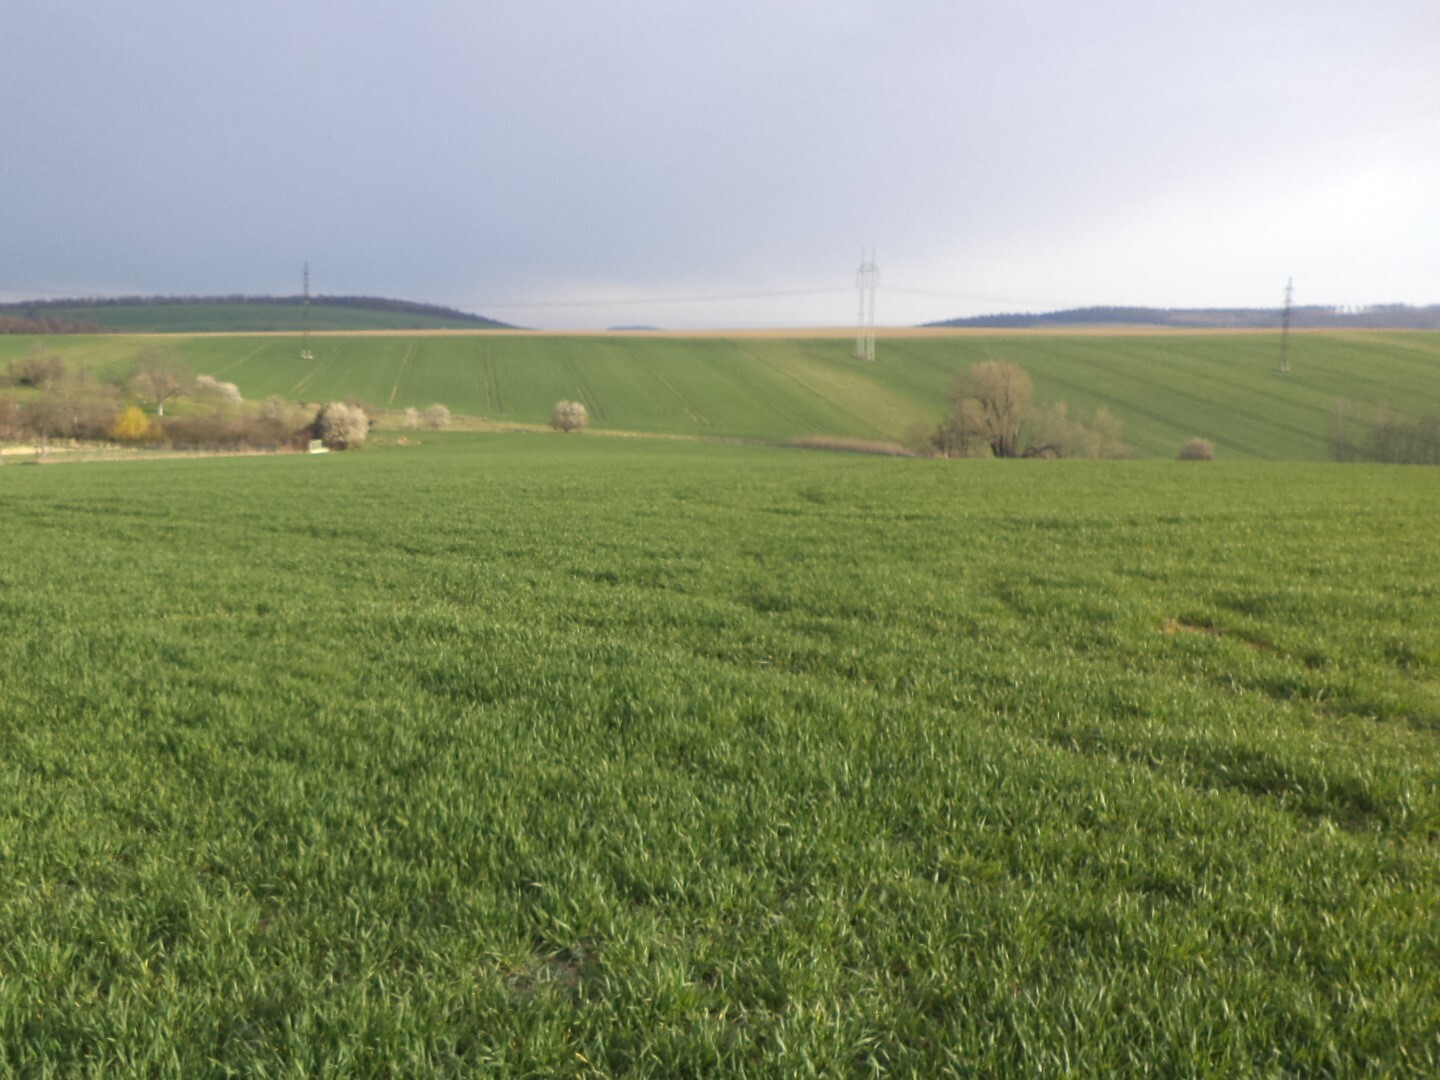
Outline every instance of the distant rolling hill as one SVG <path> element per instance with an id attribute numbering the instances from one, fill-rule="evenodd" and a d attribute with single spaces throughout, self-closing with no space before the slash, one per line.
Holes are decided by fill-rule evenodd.
<path id="1" fill-rule="evenodd" d="M 510 328 L 504 323 L 441 306 L 374 297 L 314 297 L 306 309 L 301 297 L 225 297 L 138 297 L 36 301 L 0 305 L 0 320 L 47 320 L 53 324 L 77 324 L 102 331 L 145 333 L 180 333 L 292 331 L 340 331 Z"/>
<path id="2" fill-rule="evenodd" d="M 1181 309 L 1115 306 L 1100 306 L 1039 313 L 994 314 L 953 319 L 927 324 L 934 327 L 1003 329 L 1050 328 L 1085 326 L 1147 326 L 1198 329 L 1255 329 L 1278 328 L 1282 322 L 1282 309 L 1209 308 L 1205 309 Z M 1333 329 L 1440 329 L 1440 305 L 1418 306 L 1387 304 L 1356 308 L 1310 305 L 1293 308 L 1291 326 L 1298 328 Z"/>
<path id="3" fill-rule="evenodd" d="M 176 336 L 172 344 L 192 371 L 235 382 L 252 402 L 275 394 L 294 401 L 317 402 L 353 396 L 390 412 L 442 402 L 458 415 L 540 425 L 560 398 L 584 401 L 597 429 L 775 441 L 813 434 L 902 441 L 913 428 L 932 426 L 946 409 L 946 395 L 957 374 L 986 359 L 1011 359 L 1032 374 L 1040 402 L 1064 401 L 1084 416 L 1103 405 L 1125 423 L 1125 439 L 1139 457 L 1170 458 L 1189 437 L 1209 438 L 1224 459 L 1326 460 L 1328 412 L 1338 396 L 1367 407 L 1387 404 L 1414 413 L 1440 413 L 1440 333 L 1419 331 L 1306 331 L 1290 337 L 1290 374 L 1277 374 L 1279 335 L 1273 332 L 917 331 L 881 335 L 875 364 L 855 361 L 852 342 L 841 337 L 488 334 L 327 335 L 313 338 L 303 359 L 300 336 Z M 44 346 L 60 352 L 68 364 L 123 377 L 147 341 L 121 334 L 46 336 Z M 0 336 L 0 368 L 34 348 L 39 337 Z"/>

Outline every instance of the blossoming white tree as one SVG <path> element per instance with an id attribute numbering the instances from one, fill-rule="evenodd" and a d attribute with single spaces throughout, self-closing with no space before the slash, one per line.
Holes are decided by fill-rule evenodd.
<path id="1" fill-rule="evenodd" d="M 550 417 L 550 426 L 556 430 L 566 433 L 583 428 L 588 425 L 589 420 L 588 411 L 583 403 L 563 400 L 554 405 Z"/>

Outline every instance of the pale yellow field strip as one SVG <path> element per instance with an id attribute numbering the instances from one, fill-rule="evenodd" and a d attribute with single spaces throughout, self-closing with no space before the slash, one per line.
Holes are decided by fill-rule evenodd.
<path id="1" fill-rule="evenodd" d="M 1406 340 L 1400 339 L 1387 342 L 1400 348 L 1432 357 L 1440 356 L 1440 349 L 1427 343 L 1433 339 L 1413 340 Z M 1411 330 L 1376 331 L 1359 330 L 1335 331 L 1335 335 L 1341 337 L 1355 337 L 1359 340 L 1364 340 L 1364 335 L 1368 334 L 1383 333 L 1394 335 L 1414 334 L 1418 332 Z"/>
<path id="2" fill-rule="evenodd" d="M 587 337 L 614 338 L 776 340 L 799 339 L 843 339 L 855 337 L 854 327 L 797 327 L 789 328 L 757 328 L 635 331 L 602 329 L 560 330 L 491 329 L 399 329 L 312 331 L 311 338 L 391 337 L 564 338 Z M 876 327 L 876 339 L 1027 337 L 1068 336 L 1110 337 L 1125 336 L 1176 337 L 1213 337 L 1279 334 L 1279 328 L 1203 328 L 1089 324 L 1085 325 L 1032 328 Z M 124 336 L 162 339 L 224 337 L 296 337 L 295 331 L 237 331 L 185 333 L 141 334 Z M 1433 334 L 1437 331 L 1398 329 L 1308 328 L 1291 330 L 1292 335 L 1330 336 L 1334 335 Z"/>
<path id="3" fill-rule="evenodd" d="M 807 392 L 866 427 L 882 438 L 894 438 L 898 433 L 885 431 L 872 423 L 854 407 L 858 404 L 852 375 L 849 379 L 798 355 L 787 356 L 783 367 L 766 357 L 738 346 L 758 364 L 768 368 L 778 376 L 792 382 L 803 392 Z M 866 380 L 858 397 L 867 397 L 872 404 L 875 398 L 885 396 L 883 389 Z M 913 406 L 908 410 L 902 405 L 901 410 L 913 413 Z"/>

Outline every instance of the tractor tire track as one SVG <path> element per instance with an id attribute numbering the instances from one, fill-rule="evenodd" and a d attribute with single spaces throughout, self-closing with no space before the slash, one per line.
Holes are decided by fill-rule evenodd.
<path id="1" fill-rule="evenodd" d="M 387 405 L 394 405 L 401 385 L 414 358 L 418 346 L 412 343 L 404 355 L 399 373 L 390 393 Z"/>
<path id="2" fill-rule="evenodd" d="M 333 363 L 336 354 L 332 354 L 292 387 L 290 391 L 291 396 L 298 395 L 317 376 L 328 370 Z"/>

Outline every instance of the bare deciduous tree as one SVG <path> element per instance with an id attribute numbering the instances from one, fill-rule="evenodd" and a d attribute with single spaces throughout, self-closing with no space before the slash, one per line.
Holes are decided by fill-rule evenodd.
<path id="1" fill-rule="evenodd" d="M 48 451 L 49 439 L 61 436 L 66 422 L 66 410 L 64 405 L 52 396 L 46 395 L 26 402 L 22 408 L 22 416 L 23 428 L 34 436 L 37 442 L 39 456 L 43 457 Z"/>
<path id="2" fill-rule="evenodd" d="M 184 393 L 194 381 L 189 370 L 180 360 L 177 352 L 171 346 L 148 346 L 136 356 L 132 383 L 137 393 L 155 403 L 157 415 L 164 416 L 164 403 Z"/>
<path id="3" fill-rule="evenodd" d="M 1121 422 L 1102 407 L 1088 425 L 1072 415 L 1063 401 L 1041 412 L 1035 408 L 1033 383 L 1022 367 L 1006 361 L 994 360 L 975 365 L 957 380 L 951 394 L 951 415 L 932 433 L 930 446 L 945 457 L 991 456 L 999 458 L 1036 457 L 1120 457 L 1126 452 L 1121 437 Z"/>
<path id="4" fill-rule="evenodd" d="M 445 405 L 437 403 L 426 409 L 423 414 L 426 425 L 433 429 L 442 429 L 450 425 L 452 418 L 450 411 Z"/>
<path id="5" fill-rule="evenodd" d="M 55 434 L 72 439 L 106 438 L 118 407 L 117 392 L 112 386 L 96 381 L 88 371 L 82 370 L 44 395 L 57 407 L 58 426 Z"/>
<path id="6" fill-rule="evenodd" d="M 1033 383 L 1022 367 L 1006 361 L 993 360 L 972 366 L 967 374 L 960 377 L 952 394 L 952 403 L 958 412 L 965 408 L 967 402 L 975 403 L 983 437 L 996 458 L 1012 458 L 1021 456 L 1025 448 L 1021 440 L 1030 414 L 1034 393 Z"/>
<path id="7" fill-rule="evenodd" d="M 1383 405 L 1376 410 L 1370 426 L 1367 450 L 1369 457 L 1379 462 L 1417 464 L 1440 464 L 1440 415 L 1435 414 L 1413 417 Z"/>

